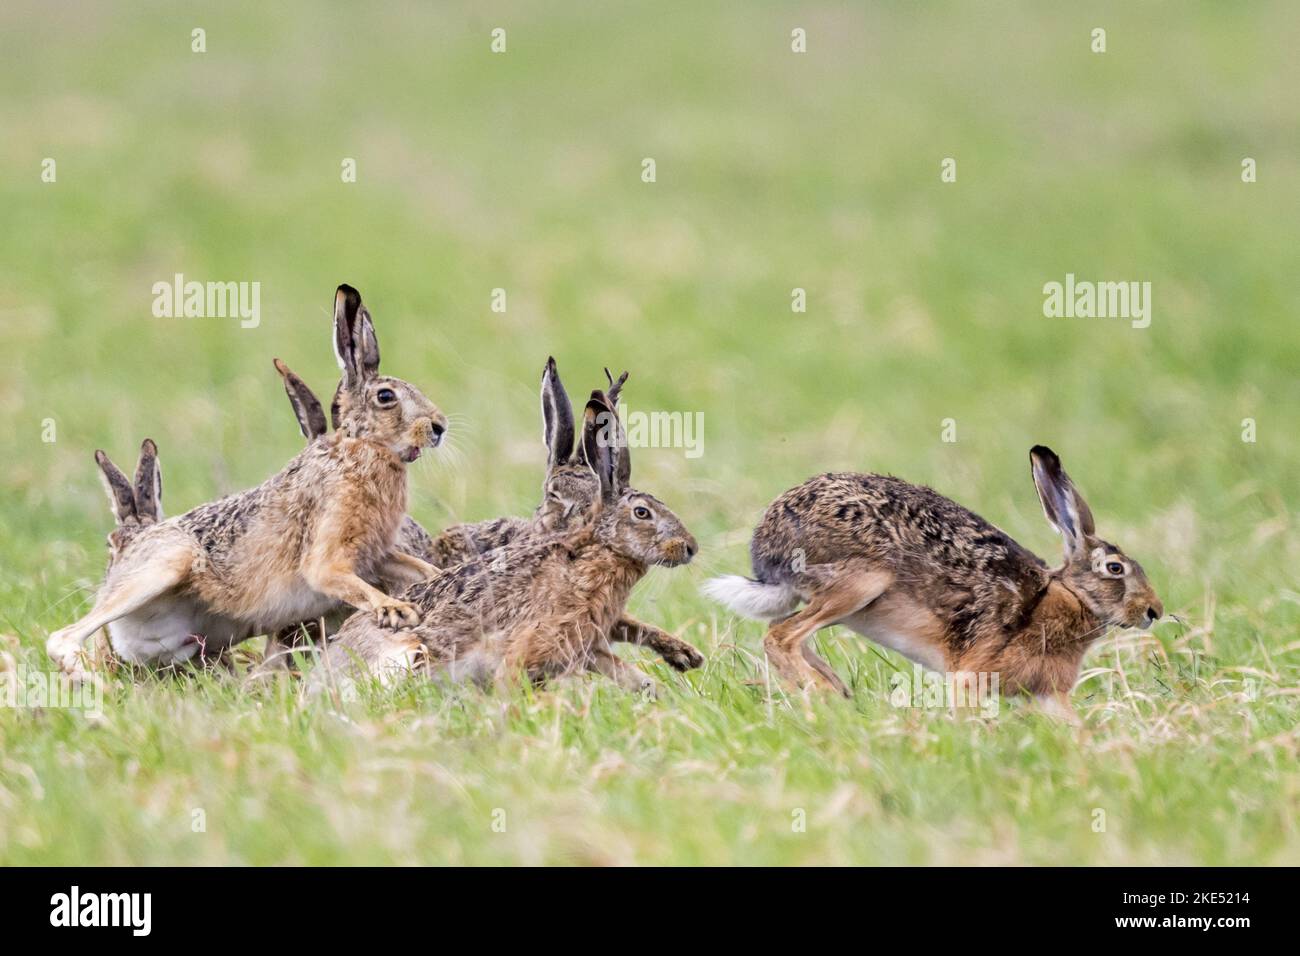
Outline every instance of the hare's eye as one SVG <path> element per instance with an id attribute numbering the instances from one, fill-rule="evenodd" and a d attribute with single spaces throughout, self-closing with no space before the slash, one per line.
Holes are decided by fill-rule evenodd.
<path id="1" fill-rule="evenodd" d="M 381 388 L 376 394 L 376 400 L 381 404 L 387 405 L 395 403 L 397 399 L 396 393 L 392 389 L 386 388 Z"/>
<path id="2" fill-rule="evenodd" d="M 1112 561 L 1106 564 L 1106 572 L 1117 577 L 1124 575 L 1124 565 L 1121 563 Z"/>
<path id="3" fill-rule="evenodd" d="M 640 520 L 647 520 L 651 517 L 651 513 L 649 509 L 643 506 L 636 506 L 633 512 L 635 517 Z"/>

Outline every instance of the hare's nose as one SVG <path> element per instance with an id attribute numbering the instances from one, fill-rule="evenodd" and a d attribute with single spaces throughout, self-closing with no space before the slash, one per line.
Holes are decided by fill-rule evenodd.
<path id="1" fill-rule="evenodd" d="M 438 421 L 432 421 L 430 427 L 432 443 L 435 447 L 440 443 L 442 437 L 446 430 L 446 426 Z"/>
<path id="2" fill-rule="evenodd" d="M 1148 607 L 1146 614 L 1149 623 L 1153 623 L 1159 619 L 1163 614 L 1163 609 L 1159 602 L 1156 603 Z"/>

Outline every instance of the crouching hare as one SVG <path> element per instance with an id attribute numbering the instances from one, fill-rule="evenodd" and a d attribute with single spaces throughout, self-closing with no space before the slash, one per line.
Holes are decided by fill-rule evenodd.
<path id="1" fill-rule="evenodd" d="M 582 445 L 599 493 L 587 518 L 551 535 L 527 537 L 451 568 L 436 579 L 411 586 L 401 596 L 415 605 L 421 618 L 416 626 L 397 631 L 383 630 L 365 615 L 355 614 L 344 624 L 311 677 L 317 692 L 336 676 L 348 682 L 367 672 L 382 679 L 411 672 L 481 683 L 507 684 L 519 674 L 534 682 L 587 671 L 599 672 L 630 691 L 653 691 L 653 680 L 616 656 L 610 646 L 612 629 L 621 619 L 631 590 L 652 565 L 673 566 L 688 563 L 697 551 L 696 542 L 677 517 L 655 497 L 629 487 L 630 465 L 614 405 L 598 390 L 586 405 Z"/>
<path id="2" fill-rule="evenodd" d="M 938 672 L 997 673 L 1003 694 L 1032 694 L 1048 712 L 1077 721 L 1068 699 L 1087 649 L 1111 626 L 1143 627 L 1157 620 L 1164 611 L 1141 566 L 1116 546 L 1096 536 L 1092 513 L 1050 449 L 1036 445 L 1030 453 L 1033 478 L 1047 519 L 1064 539 L 1065 562 L 1055 569 L 971 511 L 928 488 L 875 474 L 825 474 L 782 494 L 769 507 L 751 540 L 754 579 L 730 576 L 710 580 L 705 591 L 740 614 L 773 621 L 764 640 L 765 653 L 780 676 L 796 686 L 821 686 L 849 695 L 845 683 L 807 643 L 818 629 L 839 623 Z"/>
<path id="3" fill-rule="evenodd" d="M 452 526 L 433 538 L 409 515 L 403 518 L 396 547 L 443 570 L 508 545 L 541 538 L 587 519 L 600 490 L 597 478 L 587 465 L 580 449 L 575 453 L 574 412 L 552 356 L 543 367 L 541 381 L 541 404 L 547 463 L 541 502 L 530 517 L 508 516 Z M 696 648 L 655 626 L 623 614 L 608 634 L 611 641 L 638 644 L 659 655 L 668 665 L 681 672 L 701 666 L 705 658 Z M 326 419 L 320 402 L 303 380 L 277 360 L 276 364 L 304 436 L 311 442 L 326 434 Z M 293 647 L 304 628 L 310 633 L 317 629 L 314 620 L 291 628 L 273 637 L 267 656 L 288 662 L 289 656 L 282 647 Z M 615 381 L 606 369 L 609 387 L 605 397 L 616 411 L 626 372 Z"/>
<path id="4" fill-rule="evenodd" d="M 437 573 L 427 562 L 393 549 L 407 501 L 406 464 L 439 443 L 447 424 L 440 410 L 411 383 L 379 375 L 379 351 L 372 321 L 356 290 L 344 284 L 335 295 L 334 339 L 343 379 L 338 398 L 340 429 L 327 440 L 313 443 L 262 485 L 199 507 L 178 517 L 161 521 L 156 467 L 143 460 L 129 510 L 124 481 L 101 452 L 97 453 L 120 524 L 134 523 L 115 550 L 105 581 L 89 614 L 47 638 L 47 652 L 66 672 L 81 674 L 83 641 L 106 624 L 114 653 L 132 663 L 172 664 L 215 653 L 252 636 L 325 613 L 340 601 L 365 611 L 377 622 L 391 627 L 420 619 L 412 604 L 388 596 L 367 581 L 385 578 L 414 582 Z"/>

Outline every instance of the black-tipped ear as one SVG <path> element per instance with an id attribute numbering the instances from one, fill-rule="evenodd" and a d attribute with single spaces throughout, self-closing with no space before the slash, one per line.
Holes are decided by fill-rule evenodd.
<path id="1" fill-rule="evenodd" d="M 584 411 L 583 448 L 585 461 L 599 480 L 602 500 L 607 503 L 615 499 L 619 492 L 617 481 L 617 418 L 602 392 L 594 391 Z"/>
<path id="2" fill-rule="evenodd" d="M 333 341 L 336 358 L 343 376 L 343 387 L 352 387 L 359 381 L 360 373 L 354 342 L 354 334 L 357 313 L 361 305 L 360 292 L 345 284 L 338 287 L 335 300 Z"/>
<path id="3" fill-rule="evenodd" d="M 343 388 L 357 389 L 363 381 L 376 374 L 379 366 L 379 349 L 370 314 L 363 304 L 359 291 L 345 284 L 339 286 L 336 292 L 334 323 L 334 347 L 339 366 L 343 374 Z"/>
<path id="4" fill-rule="evenodd" d="M 1047 519 L 1063 537 L 1067 556 L 1083 551 L 1087 538 L 1096 533 L 1092 512 L 1063 469 L 1059 458 L 1049 447 L 1038 445 L 1030 450 L 1032 474 Z"/>
<path id="5" fill-rule="evenodd" d="M 134 483 L 135 512 L 140 521 L 147 524 L 161 521 L 163 517 L 162 504 L 162 479 L 157 447 L 153 440 L 146 438 L 142 443 Z"/>
<path id="6" fill-rule="evenodd" d="M 101 472 L 101 479 L 108 496 L 117 525 L 137 518 L 134 494 L 131 483 L 124 473 L 114 464 L 102 450 L 95 450 L 94 457 Z"/>
<path id="7" fill-rule="evenodd" d="M 327 430 L 326 420 L 321 404 L 310 388 L 277 357 L 273 362 L 282 379 L 287 394 L 303 435 L 309 442 L 325 434 Z"/>
<path id="8" fill-rule="evenodd" d="M 572 408 L 566 392 L 560 380 L 554 358 L 549 357 L 543 371 L 541 387 L 541 403 L 544 428 L 544 442 L 548 451 L 548 469 L 566 463 L 572 456 L 574 441 L 574 424 Z"/>

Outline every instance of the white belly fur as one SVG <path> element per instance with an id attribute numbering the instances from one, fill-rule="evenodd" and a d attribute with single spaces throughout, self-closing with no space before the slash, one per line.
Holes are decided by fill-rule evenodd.
<path id="1" fill-rule="evenodd" d="M 136 611 L 110 623 L 107 628 L 114 652 L 124 660 L 134 663 L 167 665 L 187 661 L 199 653 L 200 643 L 192 636 L 202 635 L 202 645 L 207 653 L 217 652 L 252 636 L 252 630 L 248 625 L 209 613 L 193 598 L 176 594 L 168 594 L 158 598 Z"/>
<path id="2" fill-rule="evenodd" d="M 926 636 L 894 627 L 888 615 L 873 613 L 873 609 L 869 608 L 841 621 L 843 625 L 877 643 L 904 656 L 909 660 L 933 671 L 942 673 L 947 669 L 945 656 L 941 648 Z"/>
<path id="3" fill-rule="evenodd" d="M 110 642 L 116 654 L 131 663 L 168 665 L 188 661 L 200 652 L 200 643 L 192 638 L 196 635 L 203 637 L 202 646 L 207 654 L 218 652 L 257 634 L 272 633 L 283 627 L 326 615 L 339 607 L 338 602 L 313 590 L 299 579 L 266 594 L 263 608 L 266 619 L 258 622 L 241 621 L 211 612 L 193 596 L 175 592 L 163 594 L 138 610 L 107 625 Z"/>
<path id="4" fill-rule="evenodd" d="M 300 576 L 296 575 L 283 582 L 278 582 L 264 590 L 260 604 L 264 619 L 256 623 L 261 632 L 272 631 L 306 620 L 313 620 L 341 609 L 350 613 L 353 609 L 310 588 Z"/>

